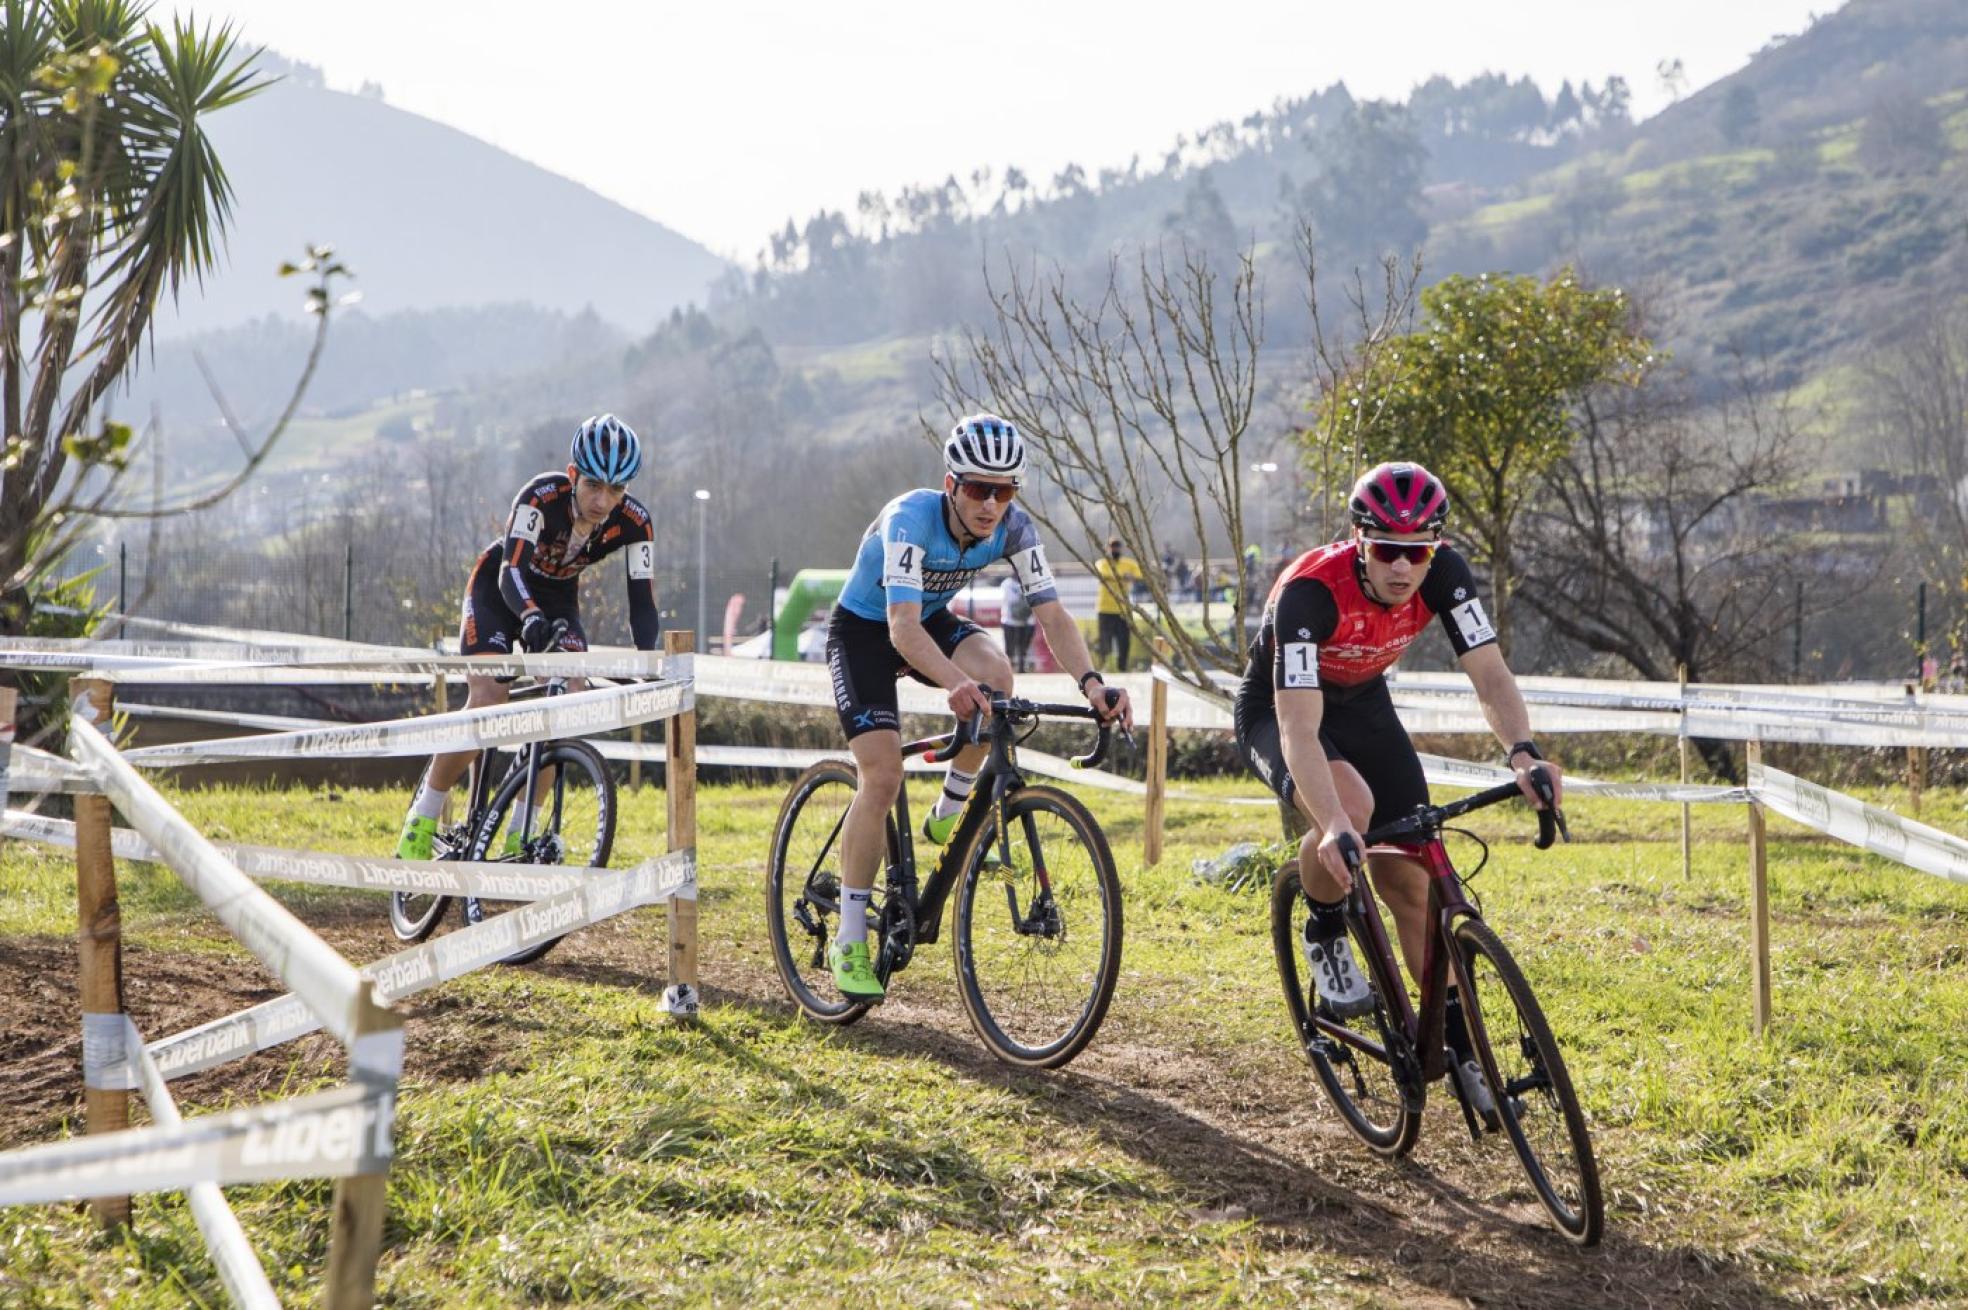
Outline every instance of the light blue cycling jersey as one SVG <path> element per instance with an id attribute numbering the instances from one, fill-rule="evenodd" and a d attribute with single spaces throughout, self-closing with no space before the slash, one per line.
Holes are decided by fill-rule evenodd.
<path id="1" fill-rule="evenodd" d="M 1032 606 L 1057 600 L 1056 585 L 1032 519 L 1021 507 L 1013 503 L 991 536 L 962 549 L 946 524 L 943 491 L 925 487 L 904 493 L 888 503 L 863 537 L 851 574 L 840 595 L 838 605 L 859 617 L 885 622 L 889 603 L 919 601 L 925 618 L 939 611 L 986 566 L 1008 558 Z"/>

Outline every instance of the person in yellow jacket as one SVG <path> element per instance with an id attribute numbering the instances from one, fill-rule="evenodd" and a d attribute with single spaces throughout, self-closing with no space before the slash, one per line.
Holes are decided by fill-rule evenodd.
<path id="1" fill-rule="evenodd" d="M 1097 642 L 1100 658 L 1105 659 L 1111 645 L 1114 655 L 1111 668 L 1126 669 L 1132 641 L 1128 619 L 1128 599 L 1133 584 L 1145 580 L 1139 562 L 1126 555 L 1120 537 L 1113 537 L 1108 540 L 1106 556 L 1096 563 L 1094 571 L 1101 584 L 1096 607 L 1097 625 Z"/>

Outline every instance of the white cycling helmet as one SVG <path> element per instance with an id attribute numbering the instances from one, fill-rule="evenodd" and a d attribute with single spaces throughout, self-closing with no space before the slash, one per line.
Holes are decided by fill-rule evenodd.
<path id="1" fill-rule="evenodd" d="M 1017 429 L 1009 422 L 995 415 L 985 413 L 965 417 L 955 425 L 944 448 L 946 468 L 951 474 L 961 477 L 967 475 L 1022 478 L 1026 461 L 1024 443 Z"/>

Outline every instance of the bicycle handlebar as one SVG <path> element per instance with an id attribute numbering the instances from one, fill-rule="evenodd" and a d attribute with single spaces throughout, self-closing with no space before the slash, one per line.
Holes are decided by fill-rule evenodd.
<path id="1" fill-rule="evenodd" d="M 992 718 L 1007 720 L 1043 717 L 1081 718 L 1098 722 L 1099 729 L 1094 745 L 1086 755 L 1069 758 L 1074 768 L 1095 768 L 1107 755 L 1115 720 L 1100 718 L 1090 706 L 1040 703 L 993 694 L 991 698 Z M 961 721 L 952 733 L 905 746 L 905 754 L 922 750 L 925 762 L 946 763 L 967 746 L 983 741 L 986 736 L 983 711 L 979 711 L 967 720 Z M 1109 706 L 1117 705 L 1120 694 L 1117 689 L 1108 689 L 1105 694 Z M 1133 743 L 1132 732 L 1124 729 L 1122 735 L 1128 742 Z"/>
<path id="2" fill-rule="evenodd" d="M 1523 798 L 1521 789 L 1514 779 L 1445 805 L 1418 807 L 1415 813 L 1382 825 L 1361 836 L 1362 845 L 1375 845 L 1398 839 L 1431 835 L 1450 819 L 1515 798 Z M 1545 807 L 1536 810 L 1539 831 L 1533 845 L 1540 850 L 1548 849 L 1559 839 L 1570 842 L 1569 830 L 1562 811 L 1555 803 L 1556 796 L 1549 774 L 1541 767 L 1532 767 L 1529 775 L 1531 784 Z M 1344 834 L 1338 843 L 1349 868 L 1357 872 L 1365 852 Z"/>

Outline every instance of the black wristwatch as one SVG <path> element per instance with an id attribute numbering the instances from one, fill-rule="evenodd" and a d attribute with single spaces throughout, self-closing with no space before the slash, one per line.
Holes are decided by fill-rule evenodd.
<path id="1" fill-rule="evenodd" d="M 1090 669 L 1078 679 L 1078 688 L 1083 696 L 1085 692 L 1085 685 L 1088 679 L 1093 679 L 1098 681 L 1105 687 L 1104 679 L 1098 670 Z"/>
<path id="2" fill-rule="evenodd" d="M 1512 744 L 1506 755 L 1506 767 L 1513 767 L 1512 762 L 1518 753 L 1528 753 L 1535 761 L 1543 761 L 1544 758 L 1532 741 L 1526 740 Z"/>

